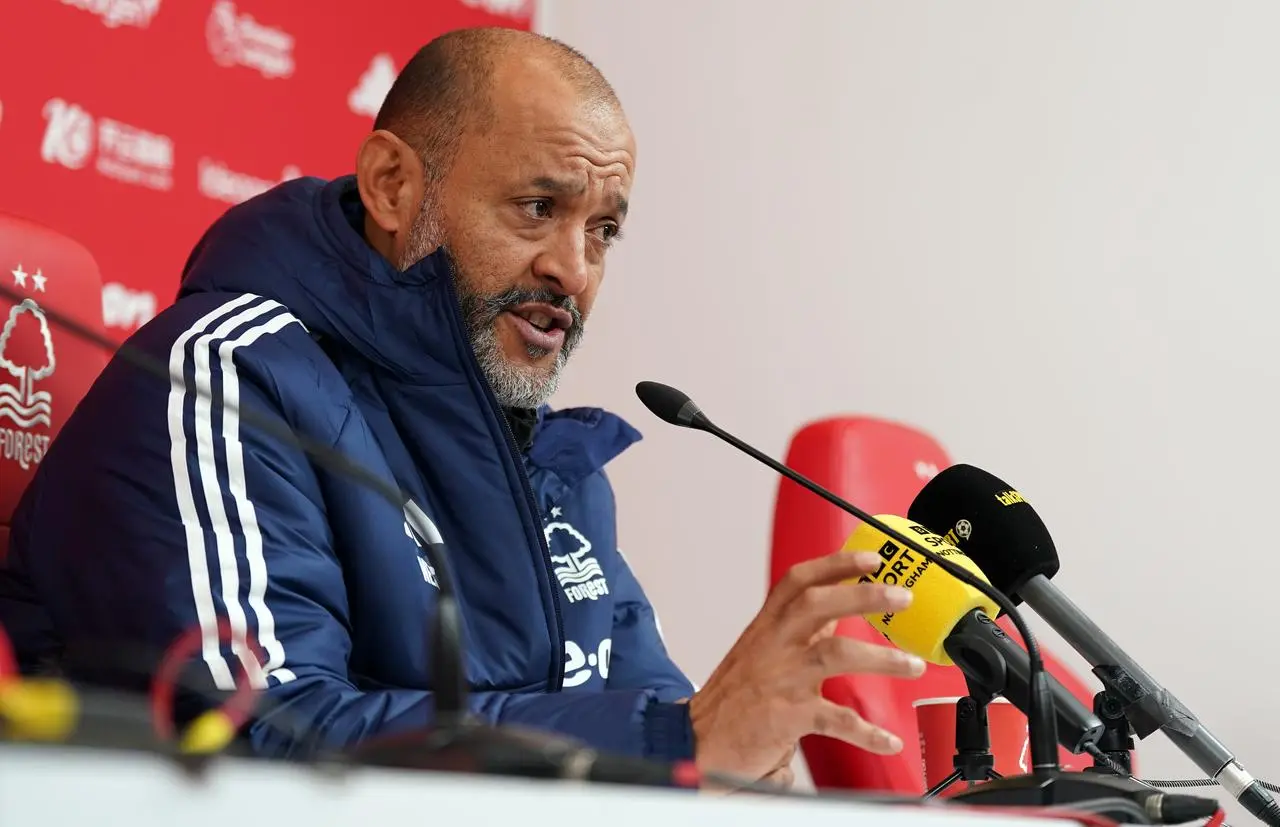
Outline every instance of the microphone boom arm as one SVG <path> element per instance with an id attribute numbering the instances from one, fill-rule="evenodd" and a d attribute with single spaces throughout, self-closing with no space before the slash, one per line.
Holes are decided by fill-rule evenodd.
<path id="1" fill-rule="evenodd" d="M 1019 590 L 1023 599 L 1087 661 L 1104 686 L 1120 700 L 1137 737 L 1141 739 L 1160 729 L 1203 771 L 1237 797 L 1247 783 L 1234 790 L 1231 784 L 1251 777 L 1241 769 L 1244 778 L 1236 778 L 1234 772 L 1221 779 L 1218 775 L 1235 763 L 1235 758 L 1229 749 L 1204 729 L 1194 714 L 1136 663 L 1068 597 L 1042 576 L 1035 576 Z"/>

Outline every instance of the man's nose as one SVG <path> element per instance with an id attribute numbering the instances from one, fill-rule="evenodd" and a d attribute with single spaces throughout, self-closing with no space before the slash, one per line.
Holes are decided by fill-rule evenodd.
<path id="1" fill-rule="evenodd" d="M 548 246 L 534 261 L 534 275 L 541 281 L 548 284 L 559 294 L 574 297 L 584 292 L 590 284 L 591 269 L 587 259 L 586 234 L 580 231 L 566 230 L 548 239 Z"/>

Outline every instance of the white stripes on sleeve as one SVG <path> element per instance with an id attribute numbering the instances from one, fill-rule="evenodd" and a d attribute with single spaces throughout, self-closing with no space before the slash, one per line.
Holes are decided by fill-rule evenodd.
<path id="1" fill-rule="evenodd" d="M 265 600 L 268 576 L 256 510 L 247 494 L 243 450 L 240 439 L 239 388 L 234 352 L 299 321 L 277 302 L 248 294 L 232 299 L 196 321 L 174 341 L 169 357 L 170 387 L 167 416 L 176 497 L 185 533 L 193 597 L 202 637 L 202 654 L 218 689 L 231 690 L 236 686 L 233 672 L 222 650 L 214 588 L 219 589 L 231 638 L 231 649 L 255 688 L 265 688 L 270 677 L 283 684 L 296 678 L 287 667 L 284 647 L 276 636 L 275 619 Z M 246 643 L 248 634 L 246 604 L 257 622 L 256 640 L 267 660 L 261 665 Z M 236 554 L 236 536 L 243 538 L 245 565 L 243 572 Z M 213 425 L 215 399 L 221 415 L 221 432 L 215 435 Z M 216 551 L 217 569 L 213 572 L 208 547 L 210 538 Z M 217 461 L 220 454 L 225 462 L 226 475 L 219 475 Z M 224 506 L 227 495 L 235 506 L 233 514 Z M 192 399 L 193 416 L 187 417 L 187 399 Z M 199 496 L 205 506 L 203 517 L 196 504 Z M 244 598 L 241 594 L 243 577 L 248 580 Z M 194 439 L 194 458 L 189 447 Z"/>

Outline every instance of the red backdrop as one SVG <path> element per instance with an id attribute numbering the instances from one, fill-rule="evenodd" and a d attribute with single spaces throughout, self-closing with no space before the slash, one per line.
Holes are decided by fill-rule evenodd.
<path id="1" fill-rule="evenodd" d="M 104 315 L 110 333 L 121 339 L 172 301 L 186 256 L 205 228 L 230 206 L 289 177 L 305 174 L 328 177 L 351 172 L 355 151 L 397 72 L 418 47 L 443 31 L 480 24 L 529 28 L 534 0 L 57 0 L 0 0 L 0 210 L 50 226 L 86 245 L 102 269 Z"/>

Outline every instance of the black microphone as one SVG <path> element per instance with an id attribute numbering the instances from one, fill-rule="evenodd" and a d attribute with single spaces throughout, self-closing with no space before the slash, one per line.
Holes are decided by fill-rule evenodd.
<path id="1" fill-rule="evenodd" d="M 972 609 L 949 632 L 943 644 L 946 653 L 965 676 L 973 698 L 988 704 L 994 695 L 1003 696 L 1026 715 L 1032 680 L 1029 656 L 982 609 Z M 1097 743 L 1104 731 L 1104 723 L 1050 674 L 1046 673 L 1056 713 L 1056 732 L 1058 742 L 1074 754 L 1081 754 Z M 987 696 L 980 698 L 975 689 L 982 689 Z"/>
<path id="2" fill-rule="evenodd" d="M 1035 638 L 1011 601 L 990 584 L 925 547 L 920 541 L 906 535 L 715 425 L 688 395 L 672 387 L 651 381 L 637 383 L 636 393 L 643 404 L 657 417 L 671 424 L 710 433 L 886 535 L 902 545 L 915 551 L 952 576 L 976 589 L 1009 614 L 1025 645 L 1028 662 L 1027 714 L 1030 757 L 1035 775 L 1052 775 L 1059 770 L 1054 697 Z"/>
<path id="3" fill-rule="evenodd" d="M 1280 808 L 1260 782 L 1243 769 L 1225 745 L 1213 736 L 1183 704 L 1146 672 L 1050 580 L 1059 570 L 1058 554 L 1046 526 L 1030 504 L 1013 486 L 976 467 L 960 464 L 943 470 L 924 487 L 909 509 L 908 517 L 951 540 L 981 567 L 993 584 L 1019 602 L 1024 600 L 1089 663 L 1109 693 L 1119 699 L 1136 735 L 1141 739 L 1160 729 L 1197 767 L 1214 779 L 1263 823 L 1280 826 Z"/>

